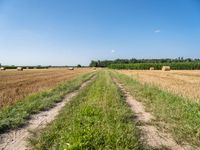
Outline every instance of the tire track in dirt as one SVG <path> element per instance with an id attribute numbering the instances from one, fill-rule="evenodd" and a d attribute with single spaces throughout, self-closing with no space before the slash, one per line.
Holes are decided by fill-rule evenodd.
<path id="1" fill-rule="evenodd" d="M 79 92 L 79 90 L 83 89 L 83 88 L 93 81 L 95 77 L 93 77 L 93 78 L 89 80 L 84 82 L 79 89 L 72 92 L 66 95 L 61 102 L 55 104 L 55 107 L 52 108 L 46 111 L 43 111 L 37 114 L 31 116 L 31 117 L 30 121 L 29 119 L 27 125 L 22 128 L 16 129 L 3 134 L 0 134 L 0 149 L 3 150 L 25 150 L 29 149 L 27 145 L 27 139 L 30 135 L 30 131 L 35 131 L 38 129 L 44 128 L 47 124 L 54 120 L 57 115 L 58 115 L 60 110 L 64 107 L 66 103 L 70 101 L 73 97 L 77 96 Z"/>
<path id="2" fill-rule="evenodd" d="M 151 120 L 154 119 L 154 116 L 148 112 L 145 111 L 145 109 L 144 105 L 140 102 L 134 99 L 130 94 L 124 87 L 124 86 L 115 79 L 112 80 L 115 82 L 116 86 L 117 85 L 124 95 L 128 104 L 133 112 L 134 112 L 135 120 L 137 122 L 139 122 L 140 123 L 136 126 L 140 129 L 141 133 L 141 140 L 144 144 L 148 145 L 151 149 L 160 149 L 181 150 L 191 150 L 195 149 L 195 150 L 199 149 L 198 150 L 200 149 L 196 147 L 194 148 L 188 144 L 180 145 L 177 143 L 169 133 L 165 133 L 157 129 L 156 126 L 151 125 Z"/>

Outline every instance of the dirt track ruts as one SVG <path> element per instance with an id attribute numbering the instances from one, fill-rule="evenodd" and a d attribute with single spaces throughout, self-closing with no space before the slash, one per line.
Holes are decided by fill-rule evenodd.
<path id="1" fill-rule="evenodd" d="M 82 89 L 91 82 L 93 81 L 94 77 L 93 78 L 83 83 L 79 89 L 68 94 L 67 94 L 61 102 L 55 104 L 55 107 L 46 111 L 42 111 L 39 113 L 31 116 L 31 119 L 27 121 L 29 122 L 22 128 L 16 129 L 3 134 L 0 134 L 0 150 L 24 150 L 28 149 L 27 144 L 27 138 L 29 137 L 30 133 L 30 131 L 43 128 L 49 123 L 54 120 L 57 115 L 58 115 L 60 110 L 64 107 L 66 103 L 70 101 L 71 99 L 77 95 L 78 95 L 80 89 Z"/>
<path id="2" fill-rule="evenodd" d="M 141 122 L 136 126 L 140 129 L 141 133 L 141 141 L 153 149 L 167 149 L 165 148 L 172 150 L 190 150 L 197 149 L 199 148 L 194 148 L 191 146 L 187 144 L 183 145 L 179 145 L 173 138 L 169 133 L 165 133 L 157 129 L 156 126 L 152 125 L 150 123 L 154 116 L 148 112 L 145 111 L 145 109 L 144 105 L 140 102 L 134 99 L 130 94 L 124 87 L 124 86 L 115 79 L 112 80 L 115 82 L 115 83 L 123 93 L 124 94 L 126 98 L 126 102 L 127 102 L 131 109 L 134 113 L 136 123 L 137 122 Z"/>

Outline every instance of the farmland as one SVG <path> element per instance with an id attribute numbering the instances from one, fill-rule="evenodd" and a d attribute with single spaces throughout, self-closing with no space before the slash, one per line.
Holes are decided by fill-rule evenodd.
<path id="1" fill-rule="evenodd" d="M 95 71 L 92 69 L 80 70 L 71 70 L 71 79 L 67 78 L 59 81 L 45 88 L 51 90 L 42 90 L 24 98 L 23 101 L 19 101 L 5 107 L 0 110 L 0 138 L 3 142 L 0 144 L 0 148 L 11 149 L 16 146 L 19 149 L 26 149 L 25 143 L 28 141 L 28 147 L 34 149 L 129 149 L 188 149 L 196 149 L 200 146 L 199 139 L 200 128 L 199 127 L 200 122 L 199 118 L 200 106 L 198 102 L 199 97 L 196 98 L 192 96 L 199 90 L 193 85 L 199 82 L 199 71 L 171 71 L 167 72 L 155 71 L 122 70 L 98 69 Z M 184 85 L 189 86 L 190 90 L 194 94 L 189 94 L 189 90 L 182 93 Z M 57 70 L 47 70 L 52 74 L 59 71 Z M 70 70 L 60 70 L 61 74 L 66 71 L 69 75 Z M 46 71 L 33 70 L 41 74 Z M 22 74 L 26 72 L 14 72 L 14 74 Z M 27 76 L 32 74 L 27 71 Z M 49 75 L 49 79 L 54 78 Z M 75 75 L 76 71 L 80 72 Z"/>
<path id="2" fill-rule="evenodd" d="M 200 0 L 74 0 L 0 0 L 0 107 L 0 150 L 200 150 Z"/>
<path id="3" fill-rule="evenodd" d="M 12 70 L 0 71 L 0 107 L 12 104 L 19 100 L 20 100 L 29 95 L 33 93 L 39 92 L 48 89 L 52 88 L 56 86 L 60 83 L 67 80 L 70 80 L 77 76 L 82 74 L 91 72 L 93 70 L 91 69 L 76 69 L 72 71 L 65 69 L 26 69 L 28 70 L 20 71 Z"/>
<path id="4" fill-rule="evenodd" d="M 199 70 L 200 68 L 200 63 L 199 61 L 197 62 L 174 62 L 168 63 L 170 62 L 166 63 L 138 63 L 122 64 L 124 63 L 120 64 L 110 64 L 108 67 L 112 69 L 123 69 L 140 70 L 149 70 L 150 67 L 154 67 L 157 70 L 161 70 L 162 68 L 162 66 L 170 66 L 171 69 L 176 70 Z"/>
<path id="5" fill-rule="evenodd" d="M 132 114 L 120 94 L 121 93 L 116 86 L 112 81 L 110 76 L 107 71 L 102 71 L 98 73 L 95 81 L 85 89 L 81 91 L 79 95 L 69 103 L 67 104 L 58 117 L 52 124 L 42 131 L 41 135 L 34 134 L 33 138 L 31 139 L 31 143 L 34 148 L 32 149 L 49 149 L 53 148 L 62 149 L 124 149 L 141 149 L 142 147 L 138 139 L 138 132 L 135 125 L 132 121 Z"/>
<path id="6" fill-rule="evenodd" d="M 128 75 L 134 79 L 135 79 L 141 82 L 141 83 L 145 83 L 157 86 L 164 90 L 166 90 L 174 93 L 184 97 L 187 97 L 197 102 L 200 102 L 200 92 L 198 92 L 200 87 L 200 71 L 194 70 L 195 71 L 182 70 L 184 71 L 176 70 L 178 71 L 173 70 L 168 72 L 158 71 L 156 70 L 152 71 L 146 70 L 148 71 L 142 70 L 119 70 L 118 72 Z"/>
<path id="7" fill-rule="evenodd" d="M 200 143 L 199 141 L 200 137 L 200 130 L 199 126 L 200 122 L 199 115 L 200 109 L 200 105 L 197 101 L 192 101 L 184 96 L 179 96 L 179 94 L 175 94 L 163 88 L 150 84 L 145 84 L 135 78 L 134 79 L 134 75 L 126 75 L 128 71 L 124 71 L 126 73 L 120 73 L 115 72 L 115 76 L 125 87 L 136 100 L 142 103 L 146 111 L 151 113 L 155 117 L 146 125 L 148 126 L 149 124 L 158 128 L 160 133 L 162 130 L 166 133 L 170 133 L 176 141 L 180 144 L 186 145 L 186 148 L 167 148 L 170 149 L 199 149 Z M 195 145 L 198 147 L 193 148 L 187 147 L 188 143 L 193 146 Z M 191 74 L 194 76 L 195 73 L 198 77 L 198 72 L 193 73 L 189 72 L 185 74 Z M 148 130 L 144 130 L 144 134 L 148 134 Z M 184 73 L 179 71 L 174 73 L 182 74 Z M 198 89 L 194 90 L 194 92 L 198 93 Z M 140 74 L 144 73 L 144 71 L 140 71 L 139 75 Z M 157 73 L 158 77 L 161 72 Z M 151 79 L 151 75 L 149 75 L 148 77 Z M 145 73 L 149 73 L 152 71 L 149 71 Z M 155 79 L 159 81 L 159 78 Z M 160 134 L 160 139 L 162 136 Z M 176 80 L 178 79 L 173 79 Z M 157 132 L 153 133 L 154 134 Z"/>

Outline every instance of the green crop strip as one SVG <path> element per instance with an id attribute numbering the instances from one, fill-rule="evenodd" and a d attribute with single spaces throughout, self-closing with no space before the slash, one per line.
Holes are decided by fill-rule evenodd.
<path id="1" fill-rule="evenodd" d="M 78 89 L 83 82 L 89 80 L 94 74 L 89 73 L 89 74 L 82 75 L 73 80 L 67 81 L 65 83 L 61 84 L 55 88 L 54 89 L 38 93 L 31 95 L 11 106 L 3 107 L 0 111 L 0 133 L 6 131 L 4 130 L 13 129 L 19 127 L 25 124 L 27 119 L 31 116 L 30 115 L 38 112 L 44 110 L 51 108 L 56 103 L 62 100 L 63 96 L 68 93 Z"/>
<path id="2" fill-rule="evenodd" d="M 194 69 L 199 70 L 200 68 L 200 62 L 173 62 L 169 63 L 141 63 L 125 64 L 112 64 L 108 66 L 109 68 L 114 69 L 124 69 L 141 70 L 148 70 L 151 68 L 149 67 L 154 67 L 154 69 L 159 70 L 163 69 L 162 68 L 162 66 L 170 66 L 171 69 L 176 70 L 196 70 Z"/>
<path id="3" fill-rule="evenodd" d="M 44 150 L 47 149 L 89 149 L 143 149 L 140 144 L 138 140 L 138 134 L 137 130 L 133 121 L 133 115 L 120 92 L 114 83 L 113 83 L 109 74 L 107 71 L 101 71 L 97 75 L 96 80 L 87 87 L 80 91 L 79 95 L 72 99 L 62 110 L 56 119 L 48 126 L 42 130 L 40 134 L 36 134 L 29 140 L 34 149 Z"/>

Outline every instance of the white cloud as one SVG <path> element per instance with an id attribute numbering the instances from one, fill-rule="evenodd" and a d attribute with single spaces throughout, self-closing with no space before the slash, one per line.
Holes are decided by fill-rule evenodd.
<path id="1" fill-rule="evenodd" d="M 116 52 L 113 48 L 111 51 L 111 53 L 115 53 Z"/>
<path id="2" fill-rule="evenodd" d="M 160 29 L 156 29 L 155 31 L 154 29 L 154 33 L 160 33 L 162 31 Z"/>

